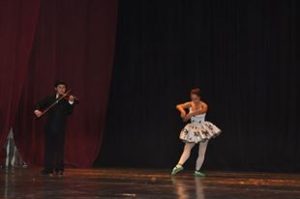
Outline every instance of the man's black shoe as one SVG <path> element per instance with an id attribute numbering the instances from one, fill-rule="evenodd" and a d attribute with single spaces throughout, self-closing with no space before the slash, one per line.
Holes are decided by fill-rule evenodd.
<path id="1" fill-rule="evenodd" d="M 62 177 L 64 173 L 64 171 L 59 169 L 55 169 L 55 174 L 60 177 Z"/>
<path id="2" fill-rule="evenodd" d="M 49 170 L 44 169 L 41 171 L 41 175 L 48 176 L 53 176 L 53 172 Z"/>

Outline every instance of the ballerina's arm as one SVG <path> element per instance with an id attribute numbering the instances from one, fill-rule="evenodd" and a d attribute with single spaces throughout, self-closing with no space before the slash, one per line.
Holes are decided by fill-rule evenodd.
<path id="1" fill-rule="evenodd" d="M 180 113 L 182 118 L 184 118 L 185 117 L 187 113 L 186 114 L 186 109 L 188 109 L 192 106 L 191 103 L 192 102 L 185 102 L 187 103 L 178 104 L 176 107 L 176 108 Z"/>

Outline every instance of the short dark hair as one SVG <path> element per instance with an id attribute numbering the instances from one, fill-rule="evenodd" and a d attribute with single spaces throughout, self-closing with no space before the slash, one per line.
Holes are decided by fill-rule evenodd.
<path id="1" fill-rule="evenodd" d="M 63 81 L 56 81 L 54 85 L 55 89 L 56 88 L 60 85 L 65 85 L 63 86 L 67 87 L 67 83 Z"/>
<path id="2" fill-rule="evenodd" d="M 194 94 L 200 97 L 200 95 L 201 93 L 199 88 L 193 88 L 195 89 L 191 89 L 191 94 Z"/>

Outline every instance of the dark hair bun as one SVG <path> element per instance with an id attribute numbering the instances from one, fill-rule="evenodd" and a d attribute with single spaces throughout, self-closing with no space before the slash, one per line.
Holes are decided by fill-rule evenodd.
<path id="1" fill-rule="evenodd" d="M 194 94 L 200 97 L 200 89 L 199 88 L 195 88 L 191 90 L 191 94 Z"/>

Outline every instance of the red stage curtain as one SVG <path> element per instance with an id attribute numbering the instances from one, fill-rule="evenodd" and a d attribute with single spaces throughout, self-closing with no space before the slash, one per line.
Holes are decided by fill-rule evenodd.
<path id="1" fill-rule="evenodd" d="M 46 119 L 34 120 L 32 112 L 35 103 L 40 99 L 53 92 L 53 85 L 56 80 L 62 80 L 68 82 L 75 95 L 80 99 L 80 103 L 75 109 L 73 114 L 69 119 L 66 140 L 66 148 L 65 153 L 66 164 L 70 166 L 81 167 L 90 167 L 98 155 L 102 139 L 102 133 L 105 121 L 106 106 L 108 97 L 113 57 L 117 12 L 117 0 L 41 0 L 39 23 L 37 27 L 28 69 L 27 77 L 22 94 L 16 117 L 16 123 L 14 126 L 16 142 L 22 156 L 27 163 L 32 164 L 43 164 L 43 154 L 44 136 L 43 125 Z"/>
<path id="2" fill-rule="evenodd" d="M 28 67 L 28 63 L 31 50 L 38 17 L 40 4 L 39 0 L 1 0 L 0 3 L 0 142 L 2 161 L 3 157 L 3 145 L 5 144 L 9 129 L 12 125 L 16 113 L 20 98 L 22 89 L 26 78 Z"/>

